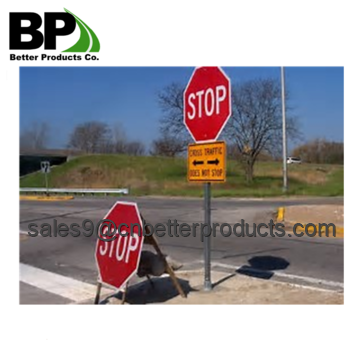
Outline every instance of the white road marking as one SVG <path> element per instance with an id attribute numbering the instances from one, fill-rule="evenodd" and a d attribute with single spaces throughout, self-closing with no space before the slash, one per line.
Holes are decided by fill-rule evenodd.
<path id="1" fill-rule="evenodd" d="M 63 276 L 55 273 L 40 269 L 26 264 L 20 263 L 20 281 L 43 290 L 69 299 L 75 302 L 79 302 L 95 298 L 96 290 L 96 286 L 76 280 L 72 278 Z"/>
<path id="2" fill-rule="evenodd" d="M 298 280 L 306 282 L 311 284 L 326 285 L 324 286 L 337 287 L 342 289 L 344 288 L 344 284 L 340 282 L 330 281 L 318 278 L 314 278 L 310 277 L 291 274 L 275 271 L 270 271 L 272 272 L 278 277 L 286 278 L 290 280 Z M 212 262 L 211 265 L 213 266 L 217 266 L 233 270 L 233 271 L 237 270 L 242 267 L 240 266 L 235 266 L 221 263 L 217 262 Z M 248 265 L 243 265 L 246 266 L 251 271 L 257 272 L 260 273 L 265 271 L 255 269 L 251 269 Z M 199 262 L 203 263 L 204 261 L 202 260 Z"/>
<path id="3" fill-rule="evenodd" d="M 339 287 L 343 289 L 344 288 L 344 284 L 340 282 L 336 282 L 327 280 L 324 280 L 319 278 L 315 278 L 290 274 L 279 272 L 274 271 L 274 274 L 277 276 L 296 280 L 300 280 L 306 282 L 314 284 L 319 284 L 334 287 Z"/>
<path id="4" fill-rule="evenodd" d="M 35 236 L 28 235 L 30 234 L 28 233 L 32 231 L 31 230 L 27 230 L 25 231 L 20 229 L 20 234 L 26 235 L 32 238 L 41 237 L 42 237 L 44 236 L 40 234 L 40 232 L 38 232 L 38 234 Z M 52 238 L 52 236 L 45 236 L 45 238 Z"/>

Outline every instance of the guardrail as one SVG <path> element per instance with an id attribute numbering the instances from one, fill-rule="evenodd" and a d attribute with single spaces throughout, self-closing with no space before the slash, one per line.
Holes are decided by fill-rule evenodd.
<path id="1" fill-rule="evenodd" d="M 54 193 L 75 194 L 106 194 L 104 195 L 111 194 L 121 194 L 128 195 L 129 193 L 129 188 L 113 189 L 70 189 L 52 188 L 48 189 L 44 188 L 20 188 L 20 192 L 27 193 Z"/>

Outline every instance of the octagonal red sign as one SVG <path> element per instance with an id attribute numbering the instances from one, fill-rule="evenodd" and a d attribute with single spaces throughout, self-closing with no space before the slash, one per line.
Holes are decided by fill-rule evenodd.
<path id="1" fill-rule="evenodd" d="M 119 289 L 137 272 L 140 259 L 143 242 L 143 229 L 141 217 L 136 203 L 118 201 L 115 204 L 104 218 L 111 221 L 108 222 L 104 221 L 102 226 L 99 227 L 98 236 L 95 253 L 95 257 L 99 272 L 99 281 Z M 107 235 L 109 229 L 114 236 L 114 240 L 109 240 L 112 237 Z"/>
<path id="2" fill-rule="evenodd" d="M 231 115 L 231 85 L 230 80 L 220 67 L 201 67 L 196 68 L 184 92 L 184 123 L 185 125 L 196 142 L 205 142 L 216 141 Z"/>

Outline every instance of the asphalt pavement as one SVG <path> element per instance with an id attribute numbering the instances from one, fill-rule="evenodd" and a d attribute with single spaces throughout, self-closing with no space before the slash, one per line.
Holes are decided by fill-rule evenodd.
<path id="1" fill-rule="evenodd" d="M 288 234 L 284 237 L 238 237 L 234 235 L 227 237 L 217 235 L 212 241 L 212 262 L 214 267 L 244 273 L 249 269 L 263 273 L 274 272 L 274 279 L 317 286 L 341 287 L 343 283 L 343 259 L 344 243 L 343 239 L 326 238 L 289 237 Z M 96 236 L 62 237 L 45 237 L 41 236 L 31 237 L 24 235 L 20 241 L 20 303 L 38 303 L 63 304 L 86 300 L 95 294 L 97 273 L 94 255 Z M 150 223 L 166 223 L 169 219 L 184 223 L 204 222 L 203 203 L 202 199 L 147 197 L 136 198 L 130 197 L 119 198 L 109 197 L 81 197 L 68 201 L 52 202 L 20 201 L 20 233 L 27 233 L 29 223 L 35 223 L 40 227 L 44 223 L 54 224 L 54 220 L 69 225 L 76 222 L 81 225 L 85 218 L 95 223 L 103 218 L 116 200 L 131 201 L 137 202 L 140 210 L 146 221 Z M 235 224 L 242 219 L 249 223 L 267 222 L 279 206 L 302 204 L 343 204 L 343 198 L 258 199 L 220 199 L 212 199 L 212 222 Z M 199 232 L 196 237 L 171 236 L 167 235 L 158 239 L 162 250 L 173 258 L 183 263 L 185 269 L 194 269 L 203 267 L 203 245 Z"/>

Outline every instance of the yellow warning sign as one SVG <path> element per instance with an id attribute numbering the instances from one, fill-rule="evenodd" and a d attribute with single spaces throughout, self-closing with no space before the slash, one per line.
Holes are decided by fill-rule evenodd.
<path id="1" fill-rule="evenodd" d="M 211 142 L 213 143 L 195 144 L 190 144 L 188 147 L 188 181 L 193 182 L 225 182 L 226 178 L 226 142 Z"/>

